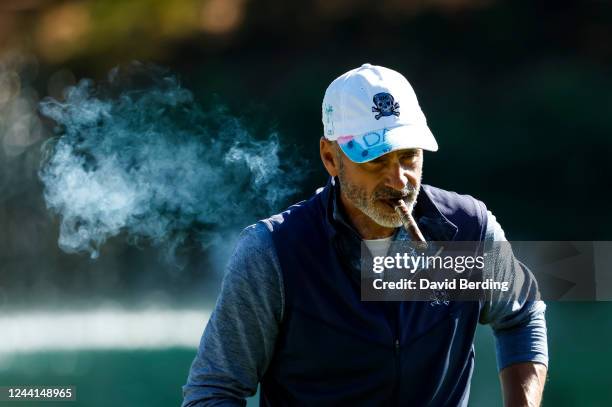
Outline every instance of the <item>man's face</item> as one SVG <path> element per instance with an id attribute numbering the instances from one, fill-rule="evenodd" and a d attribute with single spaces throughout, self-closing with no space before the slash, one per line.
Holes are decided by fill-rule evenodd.
<path id="1" fill-rule="evenodd" d="M 421 149 L 408 149 L 391 152 L 369 162 L 358 164 L 353 162 L 345 156 L 336 144 L 336 157 L 339 163 L 338 168 L 338 176 L 341 192 L 348 201 L 380 226 L 391 228 L 395 228 L 402 225 L 400 217 L 394 209 L 395 203 L 401 197 L 409 207 L 415 202 L 420 189 L 423 163 L 423 153 Z"/>

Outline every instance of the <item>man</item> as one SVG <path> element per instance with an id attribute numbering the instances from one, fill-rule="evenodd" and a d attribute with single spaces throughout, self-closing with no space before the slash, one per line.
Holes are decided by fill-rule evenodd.
<path id="1" fill-rule="evenodd" d="M 328 87 L 322 104 L 324 136 L 320 141 L 321 158 L 331 180 L 312 197 L 244 230 L 228 266 L 217 305 L 205 330 L 184 391 L 184 406 L 244 405 L 244 398 L 253 395 L 260 383 L 260 404 L 274 406 L 314 405 L 321 406 L 353 405 L 467 406 L 474 362 L 473 337 L 478 322 L 492 325 L 506 406 L 538 406 L 541 398 L 548 362 L 543 302 L 510 298 L 497 302 L 473 301 L 434 306 L 427 302 L 361 302 L 359 286 L 361 243 L 410 239 L 393 207 L 397 198 L 414 207 L 413 215 L 427 241 L 505 241 L 503 230 L 483 203 L 473 198 L 421 184 L 423 150 L 436 151 L 438 147 L 419 106 L 412 87 L 401 74 L 386 68 L 365 64 L 340 76 Z"/>

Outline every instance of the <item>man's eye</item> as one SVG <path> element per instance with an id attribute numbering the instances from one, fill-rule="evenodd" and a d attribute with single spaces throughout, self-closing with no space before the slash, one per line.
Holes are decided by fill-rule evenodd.
<path id="1" fill-rule="evenodd" d="M 380 165 L 385 163 L 385 161 L 383 160 L 373 160 L 372 163 L 376 165 Z"/>
<path id="2" fill-rule="evenodd" d="M 386 160 L 384 159 L 376 159 L 369 162 L 376 165 L 381 165 L 386 163 Z"/>

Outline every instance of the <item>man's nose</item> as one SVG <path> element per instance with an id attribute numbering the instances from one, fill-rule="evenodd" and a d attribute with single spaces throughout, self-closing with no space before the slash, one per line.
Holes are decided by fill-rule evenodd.
<path id="1" fill-rule="evenodd" d="M 407 186 L 410 182 L 409 171 L 396 162 L 391 164 L 388 169 L 386 175 L 386 186 L 394 189 L 399 191 L 403 191 Z"/>

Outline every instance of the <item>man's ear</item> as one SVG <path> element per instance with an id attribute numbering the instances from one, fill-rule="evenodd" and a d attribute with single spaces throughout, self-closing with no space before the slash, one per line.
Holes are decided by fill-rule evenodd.
<path id="1" fill-rule="evenodd" d="M 338 161 L 339 157 L 336 151 L 337 146 L 332 141 L 328 140 L 324 137 L 321 137 L 320 142 L 320 154 L 322 162 L 330 176 L 334 177 L 338 175 L 340 163 Z"/>

